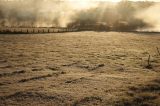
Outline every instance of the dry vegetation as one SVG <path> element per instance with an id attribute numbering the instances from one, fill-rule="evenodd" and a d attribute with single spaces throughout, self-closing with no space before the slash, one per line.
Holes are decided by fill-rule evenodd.
<path id="1" fill-rule="evenodd" d="M 160 35 L 151 33 L 137 33 L 103 32 L 73 32 L 71 33 L 37 34 L 33 35 L 32 34 L 24 35 L 0 35 L 0 106 L 9 106 L 13 105 L 20 106 L 45 106 L 43 105 L 52 106 L 62 106 L 66 105 L 79 106 L 91 106 L 96 105 L 103 106 L 110 105 L 121 106 L 160 106 L 160 56 L 159 52 L 160 48 Z"/>

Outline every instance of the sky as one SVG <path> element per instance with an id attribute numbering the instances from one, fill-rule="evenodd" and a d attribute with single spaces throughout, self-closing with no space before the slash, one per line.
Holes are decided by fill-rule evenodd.
<path id="1" fill-rule="evenodd" d="M 104 1 L 117 2 L 122 1 L 120 0 L 68 0 L 71 1 Z M 127 0 L 130 1 L 151 1 L 160 2 L 160 0 Z M 64 0 L 64 1 L 65 1 L 66 0 Z"/>
<path id="2" fill-rule="evenodd" d="M 123 1 L 121 0 L 59 0 L 61 1 L 103 1 L 116 2 Z M 130 1 L 149 1 L 160 2 L 160 0 L 127 0 Z M 19 1 L 17 0 L 7 0 L 10 1 Z M 46 1 L 47 1 L 48 0 L 46 0 Z M 58 1 L 58 0 L 57 0 L 57 1 Z"/>

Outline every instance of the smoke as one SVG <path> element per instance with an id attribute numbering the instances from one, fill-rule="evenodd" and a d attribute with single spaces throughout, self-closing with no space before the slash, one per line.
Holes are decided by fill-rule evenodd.
<path id="1" fill-rule="evenodd" d="M 118 3 L 117 4 L 109 2 L 102 2 L 98 3 L 96 8 L 92 8 L 87 10 L 81 10 L 80 12 L 76 13 L 72 23 L 70 24 L 77 25 L 79 24 L 81 28 L 82 27 L 89 26 L 90 28 L 90 25 L 102 24 L 108 27 L 108 29 L 116 31 L 132 31 L 136 30 L 140 28 L 144 28 L 148 26 L 148 22 L 147 24 L 143 19 L 139 18 L 138 19 L 135 15 L 137 12 L 147 8 L 152 5 L 154 4 L 146 2 L 145 4 L 145 1 L 142 7 L 142 2 L 134 3 L 135 2 L 123 1 Z"/>
<path id="2" fill-rule="evenodd" d="M 129 31 L 137 30 L 154 29 L 158 29 L 159 31 L 160 25 L 160 14 L 159 16 L 158 12 L 160 9 L 160 5 L 155 5 L 155 3 L 151 2 L 139 2 L 123 1 L 118 3 L 104 2 L 97 2 L 89 0 L 35 0 L 0 0 L 0 27 L 72 27 L 72 28 L 78 25 L 80 27 L 92 27 L 92 25 L 100 24 L 103 25 L 111 30 Z"/>
<path id="3" fill-rule="evenodd" d="M 160 8 L 160 4 L 156 4 L 144 10 L 137 13 L 136 16 L 138 18 L 142 20 L 150 26 L 148 27 L 139 29 L 137 30 L 148 31 L 160 31 L 160 13 L 159 15 Z"/>
<path id="4" fill-rule="evenodd" d="M 8 27 L 12 26 L 21 27 L 19 26 L 32 27 L 43 27 L 60 26 L 64 27 L 73 20 L 70 19 L 75 16 L 74 15 L 74 14 L 77 10 L 74 9 L 69 3 L 64 1 L 62 2 L 58 0 L 57 1 L 47 0 L 14 0 L 10 1 L 2 0 L 0 2 L 0 26 L 8 26 Z"/>

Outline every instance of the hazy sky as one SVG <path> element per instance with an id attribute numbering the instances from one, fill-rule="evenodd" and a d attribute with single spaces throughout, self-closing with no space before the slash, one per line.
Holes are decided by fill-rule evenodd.
<path id="1" fill-rule="evenodd" d="M 116 2 L 123 1 L 121 0 L 59 0 L 61 1 L 105 1 Z M 127 0 L 130 1 L 151 1 L 160 2 L 160 0 Z M 7 0 L 10 1 L 19 1 L 17 0 Z M 49 0 L 45 0 L 47 1 Z M 58 0 L 57 0 L 57 1 L 58 1 Z"/>
<path id="2" fill-rule="evenodd" d="M 59 0 L 61 1 L 109 1 L 118 2 L 123 0 Z M 127 0 L 130 1 L 153 1 L 160 2 L 160 0 Z M 10 1 L 19 1 L 17 0 L 7 0 Z M 47 1 L 49 0 L 45 0 L 43 1 Z M 2 0 L 0 0 L 0 1 L 1 1 Z M 57 1 L 58 1 L 58 0 L 57 0 Z"/>

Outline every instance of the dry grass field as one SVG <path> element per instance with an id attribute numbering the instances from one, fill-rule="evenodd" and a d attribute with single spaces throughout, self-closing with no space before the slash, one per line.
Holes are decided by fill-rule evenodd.
<path id="1" fill-rule="evenodd" d="M 0 34 L 0 105 L 3 106 L 160 106 L 160 34 L 156 33 L 144 33 L 110 32 L 71 32 L 69 33 L 36 34 L 8 35 Z"/>

